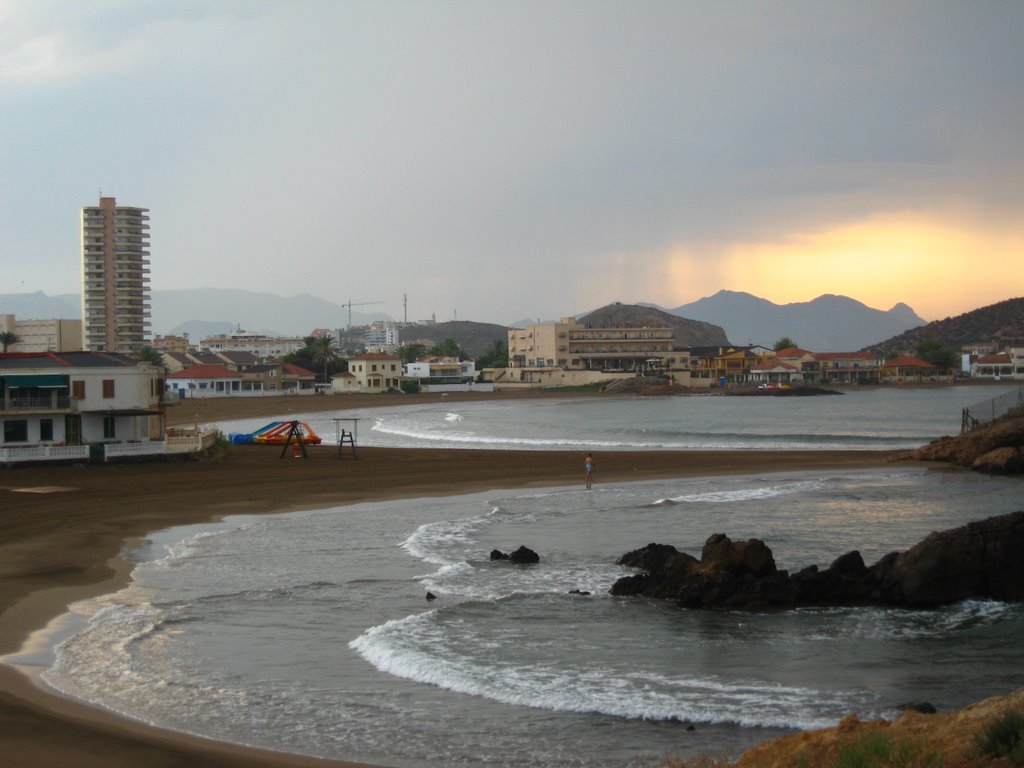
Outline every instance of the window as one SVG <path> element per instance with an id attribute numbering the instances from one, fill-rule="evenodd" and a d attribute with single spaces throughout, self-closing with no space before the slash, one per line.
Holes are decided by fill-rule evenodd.
<path id="1" fill-rule="evenodd" d="M 28 424 L 27 420 L 4 420 L 4 442 L 28 442 Z"/>
<path id="2" fill-rule="evenodd" d="M 106 399 L 114 398 L 115 394 L 115 380 L 102 380 L 102 397 Z"/>
<path id="3" fill-rule="evenodd" d="M 104 439 L 112 439 L 116 437 L 115 418 L 112 416 L 104 416 L 103 421 L 103 435 Z"/>
<path id="4" fill-rule="evenodd" d="M 40 441 L 53 441 L 53 419 L 40 419 Z"/>
<path id="5" fill-rule="evenodd" d="M 85 399 L 85 380 L 76 380 L 71 382 L 72 392 L 72 398 L 79 400 Z"/>

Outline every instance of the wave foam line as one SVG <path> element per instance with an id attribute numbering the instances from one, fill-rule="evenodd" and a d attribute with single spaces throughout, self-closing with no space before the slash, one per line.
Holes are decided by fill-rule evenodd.
<path id="1" fill-rule="evenodd" d="M 855 695 L 751 682 L 621 673 L 617 670 L 538 665 L 494 666 L 489 657 L 470 657 L 451 651 L 435 610 L 373 626 L 348 645 L 381 672 L 412 681 L 512 705 L 557 711 L 601 714 L 629 719 L 662 720 L 736 724 L 747 727 L 818 728 L 832 726 L 842 713 L 871 703 L 851 701 Z"/>

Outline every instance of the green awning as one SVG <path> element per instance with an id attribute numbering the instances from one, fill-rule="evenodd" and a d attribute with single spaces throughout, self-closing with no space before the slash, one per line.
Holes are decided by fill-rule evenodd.
<path id="1" fill-rule="evenodd" d="M 66 388 L 68 386 L 65 380 L 61 376 L 53 374 L 39 374 L 37 375 L 3 375 L 6 386 L 11 389 L 33 388 L 48 389 Z"/>

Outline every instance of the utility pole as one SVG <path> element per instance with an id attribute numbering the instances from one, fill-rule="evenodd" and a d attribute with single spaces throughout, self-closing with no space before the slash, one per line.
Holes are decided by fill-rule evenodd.
<path id="1" fill-rule="evenodd" d="M 408 324 L 407 313 L 407 294 L 403 292 L 403 324 Z"/>

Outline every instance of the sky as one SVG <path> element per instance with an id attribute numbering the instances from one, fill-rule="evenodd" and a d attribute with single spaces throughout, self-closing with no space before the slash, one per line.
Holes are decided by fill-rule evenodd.
<path id="1" fill-rule="evenodd" d="M 151 210 L 151 290 L 215 287 L 314 296 L 402 319 L 472 320 L 501 323 L 562 317 L 617 301 L 675 307 L 725 289 L 748 292 L 782 305 L 840 293 L 882 310 L 902 301 L 930 321 L 1024 294 L 1024 3 L 1017 0 L 500 0 L 238 0 L 0 0 L 0 293 L 80 291 L 80 210 L 106 196 Z"/>

